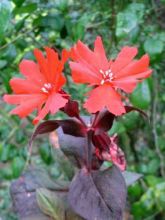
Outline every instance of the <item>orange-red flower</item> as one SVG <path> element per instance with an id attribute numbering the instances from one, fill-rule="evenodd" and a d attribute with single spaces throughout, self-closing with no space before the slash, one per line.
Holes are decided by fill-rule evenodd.
<path id="1" fill-rule="evenodd" d="M 15 94 L 9 95 L 4 95 L 4 99 L 7 103 L 11 104 L 18 105 L 16 108 L 11 111 L 11 114 L 17 114 L 22 118 L 28 115 L 36 109 L 38 110 L 38 114 L 32 123 L 36 124 L 40 120 L 44 118 L 49 112 L 52 114 L 56 113 L 60 108 L 64 107 L 68 100 L 66 99 L 65 95 L 61 90 L 62 86 L 65 84 L 66 80 L 62 73 L 64 66 L 69 54 L 66 50 L 63 49 L 61 61 L 56 53 L 53 49 L 46 47 L 46 58 L 39 49 L 34 49 L 34 54 L 36 58 L 38 63 L 28 60 L 24 60 L 20 63 L 19 67 L 20 71 L 25 78 L 14 78 L 10 80 L 11 87 Z"/>
<path id="2" fill-rule="evenodd" d="M 108 60 L 106 56 L 104 48 L 102 42 L 101 37 L 97 37 L 95 41 L 94 51 L 90 50 L 89 48 L 80 41 L 73 47 L 72 52 L 72 58 L 74 62 L 70 62 L 70 66 L 72 71 L 72 75 L 74 82 L 79 83 L 86 83 L 92 86 L 96 87 L 89 93 L 90 95 L 86 102 L 84 106 L 90 113 L 94 113 L 101 110 L 106 107 L 110 112 L 116 115 L 120 115 L 125 112 L 125 109 L 121 99 L 121 96 L 118 92 L 119 89 L 127 93 L 131 93 L 135 88 L 137 83 L 146 78 L 150 76 L 152 70 L 148 69 L 149 63 L 149 58 L 147 54 L 143 56 L 138 60 L 133 60 L 138 51 L 136 47 L 130 47 L 126 46 L 122 48 L 121 52 L 120 52 L 115 60 Z"/>

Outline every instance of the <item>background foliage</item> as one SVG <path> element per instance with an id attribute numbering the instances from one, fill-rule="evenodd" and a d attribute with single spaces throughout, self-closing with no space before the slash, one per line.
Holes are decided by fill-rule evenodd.
<path id="1" fill-rule="evenodd" d="M 139 56 L 145 53 L 149 54 L 151 58 L 151 67 L 154 69 L 152 78 L 148 79 L 139 85 L 130 97 L 131 103 L 147 112 L 151 122 L 146 122 L 137 113 L 133 112 L 119 119 L 114 124 L 110 134 L 118 133 L 121 147 L 125 150 L 128 166 L 128 170 L 136 171 L 144 175 L 142 180 L 129 188 L 129 196 L 128 210 L 125 219 L 129 219 L 142 220 L 165 219 L 165 125 L 165 115 L 164 111 L 165 107 L 165 55 L 164 51 L 165 35 L 165 0 L 159 0 L 134 1 L 126 0 L 84 0 L 80 1 L 72 0 L 1 0 L 0 5 L 0 113 L 0 219 L 16 219 L 12 211 L 9 193 L 9 186 L 12 180 L 18 177 L 24 169 L 27 157 L 27 144 L 33 129 L 31 122 L 33 115 L 26 119 L 21 121 L 17 117 L 8 115 L 11 107 L 2 102 L 2 95 L 5 93 L 10 93 L 9 80 L 10 78 L 19 74 L 18 65 L 22 58 L 34 59 L 32 51 L 35 48 L 42 48 L 49 45 L 59 51 L 63 48 L 72 46 L 79 38 L 91 46 L 97 34 L 102 36 L 106 47 L 107 54 L 114 57 L 123 45 L 136 45 L 139 49 Z M 70 179 L 73 174 L 73 169 L 69 167 L 59 159 L 57 151 L 51 144 L 52 140 L 56 139 L 56 135 L 54 132 L 48 142 L 48 137 L 41 138 L 35 143 L 38 147 L 34 148 L 32 163 L 45 167 L 54 178 L 65 179 Z M 76 86 L 72 84 L 68 67 L 66 67 L 66 76 L 68 80 L 66 88 L 72 95 L 73 98 L 82 102 L 84 98 L 83 93 L 87 90 L 85 86 Z"/>

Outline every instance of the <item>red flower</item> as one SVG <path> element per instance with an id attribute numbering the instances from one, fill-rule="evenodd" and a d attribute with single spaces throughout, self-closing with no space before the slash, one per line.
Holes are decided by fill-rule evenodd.
<path id="1" fill-rule="evenodd" d="M 66 94 L 61 91 L 62 86 L 65 84 L 66 80 L 62 73 L 64 66 L 69 54 L 67 51 L 63 50 L 62 54 L 62 58 L 63 59 L 59 60 L 58 55 L 53 49 L 46 47 L 46 58 L 39 49 L 34 49 L 34 54 L 37 60 L 38 64 L 33 61 L 28 60 L 24 60 L 20 63 L 19 68 L 25 79 L 19 78 L 14 78 L 10 80 L 10 84 L 15 94 L 11 95 L 4 95 L 4 99 L 7 103 L 11 104 L 18 105 L 16 108 L 11 111 L 11 114 L 17 114 L 22 118 L 28 115 L 36 109 L 38 110 L 38 114 L 32 123 L 36 124 L 40 120 L 44 118 L 50 111 L 52 115 L 55 113 L 62 107 L 64 107 L 68 100 L 65 98 Z"/>
<path id="2" fill-rule="evenodd" d="M 118 55 L 115 60 L 108 60 L 106 56 L 104 48 L 102 42 L 101 37 L 97 37 L 95 43 L 94 47 L 94 51 L 92 51 L 85 45 L 80 41 L 73 47 L 72 52 L 72 58 L 75 62 L 70 62 L 70 66 L 72 70 L 72 75 L 74 82 L 79 83 L 87 83 L 90 85 L 95 87 L 90 93 L 90 95 L 84 106 L 90 113 L 94 113 L 101 110 L 105 107 L 111 112 L 116 115 L 120 115 L 126 111 L 121 100 L 121 96 L 118 92 L 118 89 L 120 89 L 127 93 L 131 93 L 135 88 L 137 83 L 146 78 L 150 76 L 152 70 L 148 69 L 149 63 L 149 59 L 148 55 L 144 55 L 138 60 L 132 60 L 136 55 L 138 51 L 136 47 L 131 47 L 125 46 Z"/>

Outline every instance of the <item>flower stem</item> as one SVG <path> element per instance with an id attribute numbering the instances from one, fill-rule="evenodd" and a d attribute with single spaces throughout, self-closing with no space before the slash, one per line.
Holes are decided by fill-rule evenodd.
<path id="1" fill-rule="evenodd" d="M 87 127 L 87 126 L 83 119 L 82 119 L 78 114 L 76 118 L 85 126 L 83 127 Z"/>
<path id="2" fill-rule="evenodd" d="M 87 166 L 88 172 L 91 172 L 91 168 L 92 156 L 92 135 L 93 131 L 89 130 L 87 134 L 87 156 L 86 160 L 87 162 Z"/>

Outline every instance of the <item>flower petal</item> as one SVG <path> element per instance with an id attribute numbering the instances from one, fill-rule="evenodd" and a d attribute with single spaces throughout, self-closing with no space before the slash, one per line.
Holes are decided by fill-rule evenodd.
<path id="1" fill-rule="evenodd" d="M 137 83 L 143 81 L 140 79 L 144 79 L 147 78 L 151 75 L 152 71 L 152 69 L 151 71 L 150 69 L 145 72 L 140 73 L 132 76 L 127 76 L 129 77 L 122 78 L 118 80 L 113 81 L 112 84 L 114 87 L 119 88 L 128 93 L 134 92 L 133 91 L 135 88 L 137 84 Z"/>
<path id="2" fill-rule="evenodd" d="M 142 74 L 142 73 L 147 71 L 148 70 L 149 62 L 149 57 L 147 54 L 143 56 L 142 55 L 141 59 L 137 60 L 138 61 L 133 61 L 128 65 L 120 71 L 117 74 L 116 78 L 118 79 L 122 79 L 126 77 L 132 77 L 137 79 L 138 77 L 139 79 L 138 74 Z M 143 78 L 142 76 L 139 77 Z"/>
<path id="3" fill-rule="evenodd" d="M 103 69 L 107 70 L 109 68 L 109 64 L 106 56 L 104 47 L 103 46 L 102 40 L 100 36 L 98 36 L 95 41 L 94 52 L 96 55 L 98 59 L 97 58 L 97 62 L 99 62 L 98 65 L 99 65 L 101 69 Z"/>
<path id="4" fill-rule="evenodd" d="M 13 91 L 18 94 L 22 94 L 26 93 L 29 94 L 36 93 L 40 93 L 41 91 L 41 87 L 36 84 L 35 83 L 35 82 L 27 80 L 28 79 L 14 78 L 10 80 L 10 85 Z"/>
<path id="5" fill-rule="evenodd" d="M 18 94 L 14 95 L 15 94 L 11 95 L 7 95 L 7 94 L 3 96 L 3 100 L 8 103 L 11 104 L 20 104 L 24 103 L 29 100 L 36 99 L 34 100 L 39 100 L 41 99 L 45 100 L 47 96 L 46 96 L 43 94 L 20 94 L 16 95 Z"/>
<path id="6" fill-rule="evenodd" d="M 62 75 L 61 71 L 62 71 L 64 67 L 64 63 L 63 62 L 59 60 L 58 55 L 53 49 L 47 47 L 45 48 L 47 55 L 47 60 L 48 64 L 49 74 L 48 79 L 49 77 L 49 82 L 55 85 L 55 90 L 58 91 L 66 82 L 66 80 L 64 76 Z"/>
<path id="7" fill-rule="evenodd" d="M 60 64 L 58 57 L 58 54 L 52 49 L 48 47 L 45 47 L 46 52 L 47 56 L 47 67 L 49 71 L 49 73 L 48 78 L 50 83 L 54 82 L 54 84 L 56 80 L 58 67 Z"/>
<path id="8" fill-rule="evenodd" d="M 98 78 L 100 82 L 96 82 L 100 84 L 100 83 L 102 79 L 102 76 L 100 72 L 100 69 L 106 70 L 105 66 L 103 65 L 102 58 L 100 58 L 100 54 L 98 54 L 98 51 L 101 50 L 101 45 L 99 38 L 97 40 L 96 52 L 94 52 L 91 50 L 84 44 L 80 41 L 73 47 L 71 51 L 71 55 L 72 59 L 81 65 L 81 67 L 84 66 L 80 69 L 86 68 L 85 69 L 84 73 L 86 71 L 90 72 L 90 75 L 93 75 L 94 78 Z M 89 83 L 93 84 L 96 84 L 94 81 L 94 83 L 92 81 L 92 76 Z M 109 64 L 107 60 L 106 64 L 108 68 L 109 66 Z M 88 83 L 88 81 L 86 79 L 85 81 L 81 83 Z M 78 79 L 78 75 L 76 78 Z M 95 79 L 93 80 L 95 81 Z"/>
<path id="9" fill-rule="evenodd" d="M 68 100 L 62 97 L 62 94 L 56 93 L 51 93 L 53 94 L 49 96 L 45 105 L 40 111 L 37 116 L 33 121 L 33 124 L 36 124 L 41 120 L 50 112 L 52 113 L 50 114 L 55 114 L 59 109 L 65 106 L 65 105 L 68 101 Z"/>
<path id="10" fill-rule="evenodd" d="M 114 81 L 113 80 L 112 84 L 115 88 L 119 88 L 126 92 L 126 93 L 130 93 L 133 92 L 133 91 L 135 88 L 137 84 L 138 80 L 133 79 L 135 80 L 133 80 L 129 79 L 131 80 L 127 79 L 129 80 Z"/>
<path id="11" fill-rule="evenodd" d="M 149 63 L 149 59 L 148 55 L 144 55 L 140 60 L 131 62 L 120 71 L 116 74 L 116 78 L 115 79 L 112 83 L 116 88 L 119 88 L 123 90 L 128 93 L 131 93 L 135 88 L 137 83 L 142 79 L 149 77 L 152 71 L 153 70 L 147 70 L 148 68 Z"/>
<path id="12" fill-rule="evenodd" d="M 20 105 L 14 109 L 9 113 L 14 114 L 15 114 L 22 118 L 25 117 L 30 114 L 33 110 L 37 109 L 39 105 L 45 101 L 45 96 L 41 96 L 43 95 L 39 96 L 32 96 L 27 99 L 25 98 L 24 102 L 23 99 L 23 97 L 20 98 Z M 13 102 L 17 102 L 18 104 L 18 97 L 17 100 L 13 100 L 16 98 L 14 96 L 12 101 L 12 94 L 9 98 L 9 96 L 7 97 L 3 97 L 7 100 L 12 104 L 16 104 Z"/>
<path id="13" fill-rule="evenodd" d="M 51 114 L 55 114 L 59 109 L 65 106 L 65 105 L 68 101 L 69 100 L 65 98 L 61 95 L 63 94 L 57 93 L 53 93 L 51 97 L 50 96 L 51 100 L 50 105 L 50 110 Z"/>
<path id="14" fill-rule="evenodd" d="M 136 55 L 138 51 L 136 47 L 129 47 L 125 46 L 127 47 L 123 47 L 121 51 L 118 55 L 114 62 L 112 63 L 111 68 L 110 66 L 112 72 L 116 74 L 114 75 L 117 75 L 117 72 L 121 70 L 123 68 L 129 64 Z"/>
<path id="15" fill-rule="evenodd" d="M 26 60 L 22 60 L 20 64 L 19 65 L 20 72 L 28 79 L 29 79 L 40 85 L 44 84 L 45 83 L 45 79 L 43 75 L 43 74 L 40 73 L 39 67 L 34 61 Z"/>
<path id="16" fill-rule="evenodd" d="M 87 68 L 87 66 L 82 64 L 83 63 L 69 62 L 71 70 L 72 70 L 72 75 L 74 82 L 79 83 L 86 83 L 97 84 L 95 85 L 100 84 L 102 77 L 101 79 L 101 75 L 100 73 L 100 77 L 94 72 Z"/>
<path id="17" fill-rule="evenodd" d="M 77 54 L 76 55 L 76 61 L 79 61 L 83 59 L 84 60 L 88 63 L 90 62 L 90 65 L 97 70 L 98 68 L 96 60 L 96 57 L 93 51 L 91 50 L 84 44 L 80 41 L 78 41 L 78 42 L 74 48 L 75 52 L 75 53 L 79 53 Z M 78 55 L 80 56 L 77 56 Z"/>
<path id="18" fill-rule="evenodd" d="M 94 113 L 101 110 L 106 107 L 107 107 L 110 112 L 116 115 L 120 115 L 123 113 L 125 113 L 125 109 L 121 100 L 121 98 L 119 94 L 109 85 L 106 85 L 105 83 L 105 85 L 97 87 L 91 91 L 90 96 L 84 105 L 84 106 L 90 113 Z"/>
<path id="19" fill-rule="evenodd" d="M 39 65 L 40 71 L 45 77 L 47 81 L 48 83 L 49 81 L 49 73 L 48 68 L 47 64 L 48 66 L 47 60 L 39 49 L 35 49 L 34 52 L 34 54 L 36 58 Z"/>
<path id="20" fill-rule="evenodd" d="M 61 55 L 61 61 L 63 65 L 64 65 L 66 61 L 70 58 L 71 54 L 71 51 L 69 51 L 65 49 L 63 49 Z"/>

